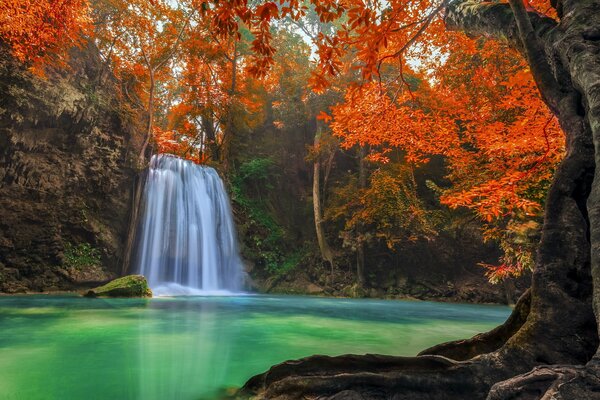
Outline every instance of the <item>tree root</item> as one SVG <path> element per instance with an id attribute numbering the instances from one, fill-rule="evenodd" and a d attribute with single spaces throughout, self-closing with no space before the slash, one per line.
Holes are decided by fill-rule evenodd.
<path id="1" fill-rule="evenodd" d="M 528 289 L 519 299 L 511 315 L 503 324 L 488 332 L 479 334 L 469 339 L 460 340 L 442 343 L 424 350 L 418 355 L 441 355 L 455 360 L 462 361 L 470 359 L 481 354 L 490 353 L 500 348 L 511 337 L 517 332 L 526 321 L 530 311 L 531 303 L 531 289 Z"/>
<path id="2" fill-rule="evenodd" d="M 539 366 L 528 372 L 512 376 L 523 371 L 524 366 L 490 354 L 468 361 L 455 361 L 439 356 L 397 357 L 370 355 L 360 356 L 350 355 L 335 357 L 315 356 L 295 361 L 290 361 L 274 366 L 267 372 L 251 379 L 238 394 L 237 398 L 288 400 L 294 399 L 347 400 L 449 400 L 453 399 L 486 400 L 600 400 L 600 367 L 589 364 L 585 366 L 556 365 L 550 366 Z"/>
<path id="3" fill-rule="evenodd" d="M 454 399 L 485 399 L 489 390 L 494 383 L 508 378 L 516 372 L 524 372 L 523 367 L 516 364 L 510 366 L 504 365 L 494 354 L 469 361 L 454 361 L 445 357 L 430 355 L 414 357 L 398 357 L 374 355 L 345 355 L 336 357 L 314 356 L 294 361 L 285 362 L 275 366 L 265 373 L 253 377 L 238 394 L 238 398 L 271 399 L 360 399 L 364 400 L 395 399 L 443 400 Z"/>
<path id="4" fill-rule="evenodd" d="M 490 390 L 487 400 L 600 400 L 600 369 L 589 364 L 585 366 L 554 365 L 550 366 L 540 366 L 526 373 L 495 384 Z"/>

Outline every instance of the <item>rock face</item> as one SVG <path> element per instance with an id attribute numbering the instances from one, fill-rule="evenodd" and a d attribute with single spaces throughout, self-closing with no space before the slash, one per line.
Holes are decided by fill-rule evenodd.
<path id="1" fill-rule="evenodd" d="M 90 290 L 84 295 L 87 297 L 152 297 L 152 292 L 148 285 L 144 276 L 140 275 L 130 275 L 113 280 L 105 285 Z"/>
<path id="2" fill-rule="evenodd" d="M 136 170 L 134 161 L 139 145 L 132 117 L 119 110 L 126 109 L 117 97 L 117 83 L 102 69 L 102 62 L 95 47 L 91 46 L 73 52 L 68 66 L 61 70 L 48 70 L 45 77 L 33 75 L 0 46 L 0 292 L 16 292 L 72 289 L 85 284 L 91 286 L 114 278 L 119 271 L 123 253 Z"/>
<path id="3" fill-rule="evenodd" d="M 496 303 L 513 304 L 529 286 L 529 276 L 511 280 L 499 285 L 492 285 L 483 274 L 483 269 L 476 264 L 480 261 L 488 259 L 491 263 L 498 252 L 491 246 L 477 247 L 475 238 L 455 250 L 456 243 L 443 238 L 429 243 L 417 244 L 388 264 L 378 264 L 376 256 L 368 260 L 366 266 L 371 278 L 363 289 L 358 286 L 354 275 L 355 265 L 338 265 L 332 277 L 330 267 L 321 261 L 320 257 L 304 257 L 296 267 L 278 275 L 272 276 L 256 273 L 256 269 L 250 269 L 253 289 L 258 292 L 280 294 L 307 294 L 340 297 L 353 297 L 430 300 L 475 303 Z"/>

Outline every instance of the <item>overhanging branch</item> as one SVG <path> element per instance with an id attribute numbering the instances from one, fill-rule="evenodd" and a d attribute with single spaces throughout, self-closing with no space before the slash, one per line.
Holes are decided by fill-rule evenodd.
<path id="1" fill-rule="evenodd" d="M 542 43 L 536 34 L 527 11 L 522 0 L 509 0 L 510 6 L 513 12 L 525 55 L 529 63 L 533 76 L 540 91 L 545 98 L 546 102 L 556 114 L 559 107 L 558 101 L 563 97 L 558 83 L 553 74 L 547 59 Z"/>
<path id="2" fill-rule="evenodd" d="M 510 4 L 502 3 L 481 2 L 473 0 L 453 0 L 446 9 L 445 22 L 448 30 L 462 31 L 471 36 L 503 40 L 523 54 L 527 59 L 541 94 L 548 106 L 556 113 L 558 112 L 558 103 L 563 96 L 550 68 L 541 42 L 547 37 L 558 23 L 552 19 L 533 12 L 527 12 L 521 0 L 510 0 Z M 516 7 L 516 13 L 511 7 Z"/>
<path id="3" fill-rule="evenodd" d="M 479 36 L 497 39 L 506 40 L 513 46 L 521 51 L 523 50 L 523 46 L 514 17 L 513 11 L 508 3 L 502 3 L 482 2 L 474 0 L 455 0 L 450 2 L 446 8 L 444 20 L 448 30 L 461 31 L 465 32 L 468 36 Z M 552 19 L 530 11 L 528 14 L 531 22 L 532 28 L 538 37 L 542 37 L 557 25 L 556 21 Z"/>

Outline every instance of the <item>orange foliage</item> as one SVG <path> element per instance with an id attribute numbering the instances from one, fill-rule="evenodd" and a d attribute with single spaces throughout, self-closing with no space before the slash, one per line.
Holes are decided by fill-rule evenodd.
<path id="1" fill-rule="evenodd" d="M 374 82 L 347 91 L 344 103 L 332 108 L 333 121 L 330 125 L 335 135 L 341 138 L 343 147 L 368 144 L 376 150 L 370 156 L 371 160 L 385 162 L 385 153 L 392 148 L 403 149 L 407 161 L 417 164 L 425 162 L 433 155 L 443 155 L 447 161 L 451 186 L 443 191 L 441 202 L 453 208 L 464 207 L 472 209 L 488 224 L 487 237 L 501 242 L 505 248 L 504 262 L 497 270 L 488 265 L 490 278 L 497 281 L 510 273 L 517 274 L 532 264 L 532 257 L 521 254 L 532 249 L 521 248 L 521 253 L 508 245 L 507 238 L 515 234 L 504 221 L 536 219 L 541 213 L 541 206 L 555 167 L 562 157 L 564 149 L 564 139 L 556 120 L 540 98 L 526 64 L 523 59 L 500 42 L 473 41 L 459 34 L 445 34 L 447 46 L 452 46 L 444 63 L 429 71 L 405 73 L 399 83 L 382 74 L 382 82 Z"/>
<path id="2" fill-rule="evenodd" d="M 0 4 L 0 39 L 11 47 L 14 55 L 22 61 L 42 61 L 53 52 L 60 52 L 78 43 L 81 31 L 89 28 L 88 7 L 88 0 L 3 0 Z"/>
<path id="3" fill-rule="evenodd" d="M 157 147 L 158 153 L 167 153 L 176 155 L 180 157 L 194 162 L 198 164 L 205 164 L 208 160 L 207 154 L 202 152 L 199 144 L 189 136 L 183 135 L 173 130 L 165 131 L 156 127 L 154 129 L 154 137 Z"/>

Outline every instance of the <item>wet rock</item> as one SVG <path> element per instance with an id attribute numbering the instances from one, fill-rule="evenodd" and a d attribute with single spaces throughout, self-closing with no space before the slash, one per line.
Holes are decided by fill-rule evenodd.
<path id="1" fill-rule="evenodd" d="M 308 283 L 306 287 L 306 293 L 311 294 L 319 294 L 324 292 L 323 288 L 317 285 L 312 283 Z"/>
<path id="2" fill-rule="evenodd" d="M 84 295 L 87 297 L 152 297 L 152 292 L 148 286 L 147 282 L 144 276 L 140 275 L 129 275 L 114 280 L 105 285 L 90 290 Z"/>

